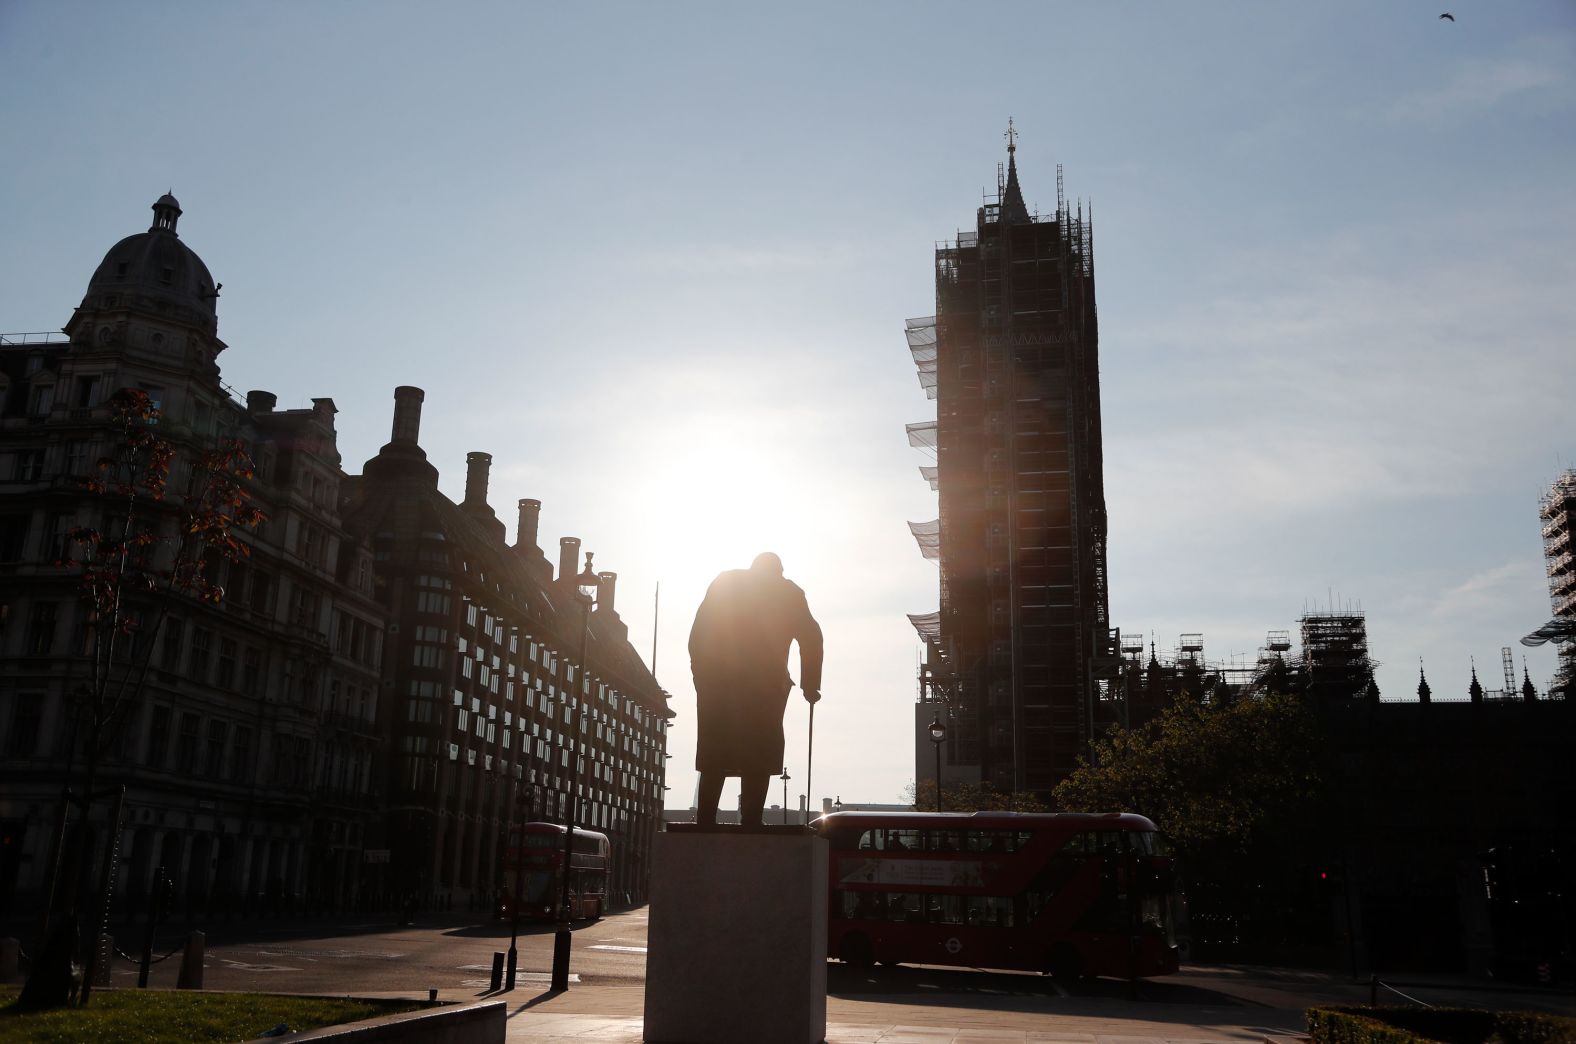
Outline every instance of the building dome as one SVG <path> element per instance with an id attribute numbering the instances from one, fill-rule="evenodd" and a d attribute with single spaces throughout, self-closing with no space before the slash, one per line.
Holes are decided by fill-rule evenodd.
<path id="1" fill-rule="evenodd" d="M 173 195 L 166 193 L 153 206 L 154 220 L 148 231 L 124 238 L 109 250 L 90 280 L 82 305 L 83 310 L 120 307 L 156 312 L 170 319 L 191 322 L 213 333 L 216 328 L 217 286 L 202 259 L 180 240 L 176 227 L 182 211 Z"/>

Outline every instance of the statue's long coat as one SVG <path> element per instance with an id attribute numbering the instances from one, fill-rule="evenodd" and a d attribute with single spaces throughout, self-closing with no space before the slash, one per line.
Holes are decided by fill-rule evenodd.
<path id="1" fill-rule="evenodd" d="M 697 613 L 688 642 L 698 706 L 698 740 L 696 767 L 701 772 L 732 776 L 777 775 L 784 767 L 783 713 L 793 683 L 787 669 L 789 645 L 798 642 L 802 687 L 819 691 L 823 656 L 822 634 L 799 587 L 781 576 L 757 570 L 733 570 L 722 573 L 711 585 Z"/>

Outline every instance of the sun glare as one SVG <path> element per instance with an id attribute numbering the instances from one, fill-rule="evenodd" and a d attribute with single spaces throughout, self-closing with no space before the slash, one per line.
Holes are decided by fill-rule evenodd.
<path id="1" fill-rule="evenodd" d="M 734 417 L 724 422 L 695 419 L 667 434 L 635 485 L 642 503 L 652 507 L 640 526 L 642 541 L 659 560 L 665 575 L 701 578 L 702 585 L 723 568 L 743 568 L 762 550 L 776 550 L 788 561 L 812 550 L 816 527 L 796 476 L 803 468 L 764 433 L 750 431 Z"/>

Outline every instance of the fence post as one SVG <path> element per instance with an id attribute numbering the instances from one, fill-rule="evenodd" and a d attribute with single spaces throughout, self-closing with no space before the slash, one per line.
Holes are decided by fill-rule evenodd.
<path id="1" fill-rule="evenodd" d="M 205 943 L 205 934 L 200 930 L 194 930 L 188 938 L 177 982 L 177 989 L 203 989 L 203 978 Z"/>

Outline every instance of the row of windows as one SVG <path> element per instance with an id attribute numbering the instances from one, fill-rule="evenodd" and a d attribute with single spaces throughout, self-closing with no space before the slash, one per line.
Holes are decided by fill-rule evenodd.
<path id="1" fill-rule="evenodd" d="M 1025 831 L 991 830 L 942 830 L 895 828 L 876 828 L 865 831 L 859 838 L 858 849 L 868 851 L 947 852 L 978 852 L 1009 853 L 1019 850 L 1029 843 L 1033 835 Z"/>
<path id="2" fill-rule="evenodd" d="M 908 892 L 882 892 L 839 890 L 833 892 L 832 911 L 835 919 L 884 920 L 898 922 L 1012 928 L 1015 923 L 1014 902 L 1009 897 L 943 895 Z"/>

